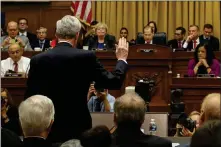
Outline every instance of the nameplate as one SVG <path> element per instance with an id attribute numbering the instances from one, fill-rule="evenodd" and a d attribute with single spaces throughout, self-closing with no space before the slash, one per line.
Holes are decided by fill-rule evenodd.
<path id="1" fill-rule="evenodd" d="M 208 78 L 215 77 L 215 75 L 213 74 L 197 74 L 197 77 L 200 78 Z"/>
<path id="2" fill-rule="evenodd" d="M 154 49 L 140 49 L 140 52 L 151 53 L 155 52 L 154 51 Z"/>
<path id="3" fill-rule="evenodd" d="M 5 77 L 22 77 L 22 74 L 20 73 L 7 73 L 6 72 Z"/>
<path id="4" fill-rule="evenodd" d="M 185 51 L 185 49 L 183 48 L 175 48 L 174 47 L 173 52 Z"/>

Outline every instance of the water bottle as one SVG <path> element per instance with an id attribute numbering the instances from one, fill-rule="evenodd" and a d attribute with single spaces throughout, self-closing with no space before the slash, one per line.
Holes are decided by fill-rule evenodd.
<path id="1" fill-rule="evenodd" d="M 157 130 L 157 126 L 155 120 L 156 119 L 151 119 L 151 121 L 149 125 L 149 134 L 152 135 L 156 135 Z"/>

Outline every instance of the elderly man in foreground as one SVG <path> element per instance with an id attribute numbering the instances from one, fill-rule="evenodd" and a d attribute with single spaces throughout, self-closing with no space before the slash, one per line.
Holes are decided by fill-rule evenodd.
<path id="1" fill-rule="evenodd" d="M 117 127 L 116 131 L 113 134 L 113 144 L 114 146 L 123 147 L 141 147 L 147 146 L 154 147 L 158 146 L 167 147 L 172 147 L 172 142 L 166 139 L 157 136 L 149 135 L 144 134 L 140 129 L 142 124 L 143 124 L 145 117 L 146 110 L 146 106 L 144 100 L 139 96 L 135 93 L 126 93 L 126 94 L 116 99 L 114 106 L 114 121 Z"/>
<path id="2" fill-rule="evenodd" d="M 53 102 L 48 98 L 44 96 L 40 95 L 35 95 L 31 97 L 22 102 L 19 107 L 19 117 L 21 126 L 23 131 L 24 137 L 23 143 L 23 147 L 51 147 L 51 145 L 46 139 L 50 131 L 52 125 L 54 121 L 54 116 L 55 112 Z"/>

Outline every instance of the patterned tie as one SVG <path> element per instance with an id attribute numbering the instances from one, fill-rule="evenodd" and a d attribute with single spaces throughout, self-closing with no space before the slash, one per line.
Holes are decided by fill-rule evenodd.
<path id="1" fill-rule="evenodd" d="M 197 41 L 195 39 L 193 42 L 193 49 L 195 49 L 197 44 Z"/>
<path id="2" fill-rule="evenodd" d="M 17 72 L 18 72 L 18 63 L 16 62 L 14 62 L 14 71 Z"/>

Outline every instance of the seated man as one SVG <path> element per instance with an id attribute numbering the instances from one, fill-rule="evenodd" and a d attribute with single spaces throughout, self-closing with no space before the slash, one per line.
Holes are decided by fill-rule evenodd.
<path id="1" fill-rule="evenodd" d="M 94 89 L 94 84 L 91 84 L 90 88 L 89 89 L 88 98 L 89 96 L 88 103 L 88 108 L 90 112 L 113 112 L 113 107 L 115 100 L 115 98 L 111 95 L 109 94 L 107 89 L 102 89 L 100 88 Z M 91 96 L 93 94 L 96 96 Z"/>
<path id="2" fill-rule="evenodd" d="M 154 37 L 154 32 L 153 28 L 147 25 L 147 26 L 144 27 L 143 32 L 143 36 L 142 34 L 138 36 L 136 40 L 136 44 L 152 44 L 161 45 L 165 45 L 164 43 L 160 38 Z"/>
<path id="3" fill-rule="evenodd" d="M 54 119 L 55 111 L 53 102 L 48 98 L 44 96 L 40 95 L 35 95 L 31 97 L 30 97 L 21 103 L 19 107 L 19 116 L 21 127 L 23 131 L 24 136 L 24 140 L 23 141 L 24 147 L 49 147 L 53 146 L 45 139 L 47 138 L 51 128 L 54 121 Z"/>
<path id="4" fill-rule="evenodd" d="M 2 36 L 1 39 L 1 47 L 2 51 L 7 51 L 9 46 L 11 45 L 9 44 L 17 43 L 26 51 L 32 51 L 29 41 L 29 39 L 25 36 L 18 36 L 18 26 L 17 22 L 11 21 L 10 21 L 7 26 L 7 28 L 8 36 Z"/>
<path id="5" fill-rule="evenodd" d="M 6 59 L 1 61 L 1 75 L 2 77 L 6 75 L 4 74 L 9 70 L 10 70 L 24 74 L 24 75 L 28 73 L 29 69 L 29 67 L 30 59 L 26 57 L 24 57 L 22 56 L 23 52 L 23 49 L 18 45 L 20 44 L 15 43 L 10 45 L 8 51 L 9 57 Z"/>
<path id="6" fill-rule="evenodd" d="M 146 110 L 147 108 L 144 100 L 139 96 L 135 93 L 131 92 L 129 92 L 116 99 L 116 101 L 114 105 L 114 121 L 117 128 L 113 134 L 113 141 L 112 141 L 114 146 L 123 147 L 143 147 L 147 146 L 154 147 L 172 147 L 172 142 L 166 139 L 157 136 L 144 134 L 140 129 L 144 121 L 145 117 Z"/>
<path id="7" fill-rule="evenodd" d="M 182 47 L 185 41 L 184 37 L 185 37 L 186 32 L 185 28 L 181 27 L 177 27 L 174 34 L 174 39 L 168 41 L 167 45 L 173 49 L 179 48 L 183 48 Z"/>
<path id="8" fill-rule="evenodd" d="M 33 49 L 37 47 L 42 49 L 42 51 L 44 51 L 49 48 L 50 48 L 50 40 L 49 40 L 45 37 L 47 37 L 47 29 L 43 27 L 40 27 L 37 31 L 37 39 L 33 41 Z"/>

